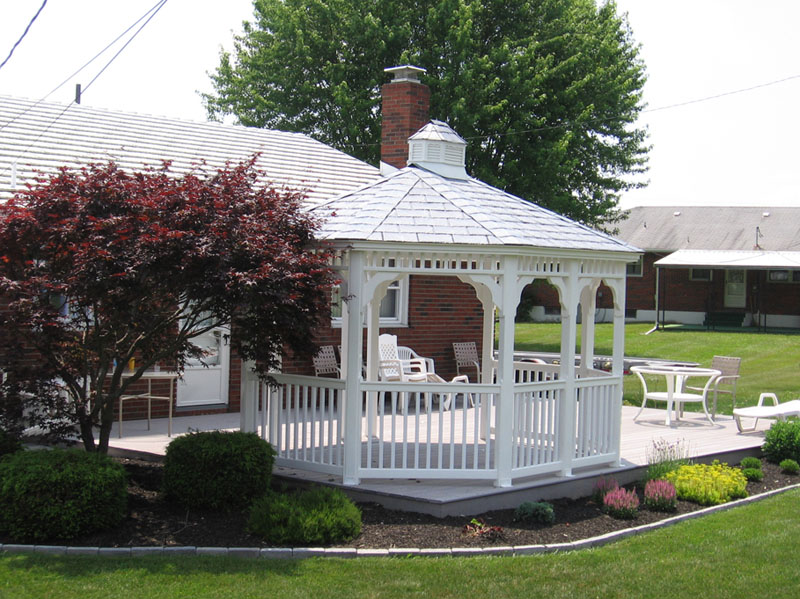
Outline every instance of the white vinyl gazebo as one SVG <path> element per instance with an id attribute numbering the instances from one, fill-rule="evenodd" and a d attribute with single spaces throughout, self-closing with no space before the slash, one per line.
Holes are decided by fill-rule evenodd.
<path id="1" fill-rule="evenodd" d="M 259 385 L 247 371 L 243 383 L 242 429 L 259 430 L 278 452 L 277 465 L 338 475 L 345 485 L 357 485 L 361 479 L 396 478 L 485 480 L 506 488 L 517 479 L 543 474 L 571 475 L 575 469 L 599 468 L 618 463 L 622 393 L 626 264 L 638 258 L 638 249 L 469 177 L 464 170 L 465 141 L 444 123 L 432 121 L 409 139 L 409 166 L 312 210 L 325 220 L 320 236 L 335 248 L 344 301 L 341 335 L 341 379 L 276 374 L 277 389 Z M 483 309 L 481 380 L 477 383 L 385 382 L 378 378 L 379 304 L 394 281 L 416 275 L 455 277 L 473 287 Z M 561 307 L 561 356 L 558 364 L 538 364 L 514 360 L 514 320 L 522 289 L 537 279 L 545 279 L 558 289 Z M 593 368 L 595 299 L 601 282 L 613 292 L 613 355 L 610 373 Z M 448 393 L 455 394 L 455 402 L 421 401 Z M 496 313 L 499 317 L 498 342 L 494 341 Z M 583 325 L 580 340 L 576 337 L 579 318 Z"/>

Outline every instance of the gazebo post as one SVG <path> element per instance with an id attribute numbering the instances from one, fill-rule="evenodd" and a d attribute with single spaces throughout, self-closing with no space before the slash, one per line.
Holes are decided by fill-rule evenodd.
<path id="1" fill-rule="evenodd" d="M 614 316 L 613 325 L 612 376 L 617 377 L 622 381 L 624 373 L 625 312 L 625 278 L 606 282 L 613 295 Z M 614 466 L 620 466 L 621 415 L 623 396 L 623 385 L 621 381 L 617 398 L 615 418 L 613 420 L 612 438 L 614 445 L 614 450 L 617 456 Z"/>
<path id="2" fill-rule="evenodd" d="M 502 273 L 502 304 L 500 314 L 500 327 L 498 377 L 500 385 L 500 394 L 495 406 L 497 414 L 495 440 L 497 467 L 497 476 L 494 486 L 507 487 L 512 485 L 512 452 L 513 438 L 512 434 L 515 399 L 514 358 L 515 320 L 517 306 L 519 302 L 519 292 L 517 283 L 518 265 L 518 256 L 506 256 L 503 260 Z"/>
<path id="3" fill-rule="evenodd" d="M 567 278 L 558 286 L 561 293 L 562 321 L 561 352 L 561 359 L 559 379 L 564 381 L 563 395 L 559 412 L 558 438 L 558 454 L 562 464 L 560 476 L 572 476 L 572 464 L 575 452 L 576 391 L 575 382 L 575 350 L 577 327 L 578 280 L 580 267 L 580 263 L 576 260 L 569 260 L 566 266 Z"/>
<path id="4" fill-rule="evenodd" d="M 346 312 L 343 324 L 343 351 L 346 355 L 343 359 L 346 384 L 344 396 L 344 424 L 343 485 L 357 485 L 360 480 L 358 474 L 361 455 L 361 435 L 362 397 L 360 380 L 362 344 L 362 303 L 364 291 L 363 277 L 364 269 L 364 257 L 362 252 L 352 250 L 349 256 L 348 285 L 348 294 L 345 302 Z"/>
<path id="5" fill-rule="evenodd" d="M 596 294 L 600 284 L 600 280 L 593 280 L 592 282 L 581 289 L 581 319 L 582 323 L 581 334 L 581 367 L 585 369 L 593 368 L 595 337 L 595 324 Z"/>

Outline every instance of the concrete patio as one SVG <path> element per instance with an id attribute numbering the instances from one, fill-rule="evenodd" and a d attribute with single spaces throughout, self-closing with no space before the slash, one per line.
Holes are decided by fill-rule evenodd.
<path id="1" fill-rule="evenodd" d="M 687 412 L 682 420 L 669 427 L 664 425 L 664 409 L 645 409 L 638 420 L 632 420 L 639 408 L 624 405 L 622 409 L 621 438 L 621 458 L 619 467 L 583 473 L 577 469 L 572 477 L 542 476 L 520 480 L 509 488 L 497 488 L 489 481 L 431 480 L 406 479 L 364 480 L 356 487 L 344 486 L 340 477 L 280 467 L 275 467 L 275 475 L 299 482 L 311 482 L 340 486 L 357 501 L 380 503 L 391 508 L 429 513 L 440 516 L 480 513 L 487 510 L 515 507 L 523 501 L 587 495 L 598 476 L 609 475 L 624 483 L 638 480 L 647 464 L 647 454 L 655 441 L 680 442 L 692 457 L 700 461 L 720 460 L 735 463 L 747 455 L 758 455 L 770 421 L 760 421 L 756 433 L 739 434 L 731 416 L 720 416 L 712 427 L 701 414 Z M 167 419 L 155 419 L 149 432 L 146 420 L 124 422 L 124 438 L 117 439 L 116 428 L 112 431 L 111 454 L 135 456 L 159 460 L 171 439 L 167 435 Z M 180 417 L 173 418 L 173 437 L 191 431 L 216 430 L 238 430 L 241 416 L 237 413 Z"/>

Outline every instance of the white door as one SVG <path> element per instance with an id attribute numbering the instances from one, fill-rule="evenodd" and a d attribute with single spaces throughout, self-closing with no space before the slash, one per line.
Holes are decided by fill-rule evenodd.
<path id="1" fill-rule="evenodd" d="M 198 359 L 187 361 L 183 378 L 178 384 L 176 405 L 181 407 L 186 406 L 202 406 L 228 403 L 228 377 L 230 361 L 230 350 L 228 340 L 229 332 L 227 328 L 219 327 L 193 338 L 192 342 L 203 349 L 205 354 L 202 360 Z"/>
<path id="2" fill-rule="evenodd" d="M 725 277 L 724 308 L 744 308 L 746 305 L 746 295 L 745 270 L 725 270 Z"/>

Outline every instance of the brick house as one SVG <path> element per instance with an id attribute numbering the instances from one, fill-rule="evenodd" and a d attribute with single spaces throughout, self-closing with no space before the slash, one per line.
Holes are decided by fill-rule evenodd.
<path id="1" fill-rule="evenodd" d="M 618 237 L 646 251 L 639 262 L 628 265 L 626 312 L 628 319 L 662 323 L 674 322 L 708 326 L 737 326 L 800 328 L 800 217 L 800 208 L 779 207 L 653 206 L 632 208 L 628 218 L 619 225 Z"/>

